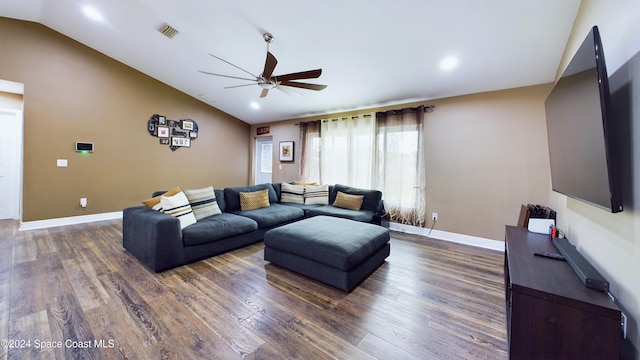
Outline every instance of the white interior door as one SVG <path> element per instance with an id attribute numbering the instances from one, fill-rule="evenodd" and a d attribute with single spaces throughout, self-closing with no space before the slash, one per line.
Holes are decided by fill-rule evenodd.
<path id="1" fill-rule="evenodd" d="M 256 139 L 256 143 L 255 150 L 256 148 L 255 161 L 255 184 L 270 183 L 272 182 L 273 151 L 272 137 L 260 137 Z"/>
<path id="2" fill-rule="evenodd" d="M 22 145 L 22 112 L 17 110 L 0 109 L 0 145 L 0 219 L 20 219 L 20 181 Z"/>

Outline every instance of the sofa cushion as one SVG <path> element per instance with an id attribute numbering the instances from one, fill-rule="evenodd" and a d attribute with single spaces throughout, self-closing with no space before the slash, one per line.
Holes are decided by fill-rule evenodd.
<path id="1" fill-rule="evenodd" d="M 222 212 L 226 212 L 226 203 L 224 194 L 224 190 L 220 189 L 214 189 L 214 192 L 218 206 Z"/>
<path id="2" fill-rule="evenodd" d="M 280 201 L 281 203 L 304 204 L 304 185 L 293 185 L 286 183 L 281 183 L 281 190 Z"/>
<path id="3" fill-rule="evenodd" d="M 304 204 L 308 205 L 312 205 L 316 204 L 321 205 L 329 205 L 329 199 L 328 197 L 329 193 L 329 186 L 325 184 L 325 185 L 314 186 L 308 185 L 304 185 Z"/>
<path id="4" fill-rule="evenodd" d="M 313 205 L 299 204 L 285 203 L 282 205 L 299 208 L 306 212 L 307 210 L 316 208 L 320 207 L 329 206 L 327 205 L 319 205 L 317 204 Z"/>
<path id="5" fill-rule="evenodd" d="M 162 212 L 178 218 L 180 221 L 180 227 L 183 229 L 197 222 L 186 195 L 181 191 L 172 196 L 161 196 L 160 205 Z"/>
<path id="6" fill-rule="evenodd" d="M 279 199 L 273 186 L 269 182 L 264 184 L 250 186 L 230 187 L 224 189 L 224 196 L 226 204 L 226 210 L 224 211 L 230 212 L 241 209 L 240 202 L 240 192 L 253 192 L 262 190 L 267 189 L 269 193 L 269 203 L 277 203 Z"/>
<path id="7" fill-rule="evenodd" d="M 244 211 L 254 210 L 267 207 L 270 205 L 269 198 L 268 189 L 258 191 L 250 192 L 240 192 L 240 198 L 241 210 Z"/>
<path id="8" fill-rule="evenodd" d="M 342 192 L 347 194 L 358 195 L 364 195 L 362 209 L 370 210 L 374 212 L 377 212 L 382 200 L 382 192 L 375 190 L 369 190 L 351 187 L 345 185 L 335 184 L 331 192 L 329 200 L 333 205 L 338 192 Z"/>
<path id="9" fill-rule="evenodd" d="M 181 191 L 180 187 L 176 187 L 168 191 L 158 192 L 154 192 L 153 197 L 142 202 L 144 205 L 151 209 L 158 211 L 160 211 L 160 206 L 159 206 L 161 198 L 162 195 L 167 196 L 172 196 L 176 194 Z"/>
<path id="10" fill-rule="evenodd" d="M 270 207 L 247 211 L 235 210 L 232 213 L 250 218 L 254 220 L 258 223 L 258 227 L 264 229 L 294 221 L 304 217 L 304 211 L 300 208 L 279 204 L 271 204 Z"/>
<path id="11" fill-rule="evenodd" d="M 213 187 L 209 186 L 201 189 L 185 189 L 183 190 L 193 210 L 194 215 L 197 221 L 199 221 L 207 217 L 220 214 L 221 210 L 218 206 Z"/>
<path id="12" fill-rule="evenodd" d="M 373 218 L 376 213 L 370 210 L 362 209 L 358 211 L 354 210 L 341 208 L 332 206 L 320 206 L 320 207 L 305 209 L 305 217 L 312 217 L 322 215 L 337 217 L 342 218 L 349 219 L 362 222 L 373 222 Z"/>
<path id="13" fill-rule="evenodd" d="M 223 213 L 218 215 L 205 218 L 190 226 L 182 230 L 184 246 L 191 246 L 204 244 L 251 232 L 258 229 L 258 224 L 253 220 L 245 217 L 227 213 Z"/>
<path id="14" fill-rule="evenodd" d="M 363 195 L 353 195 L 344 193 L 339 191 L 334 202 L 333 201 L 333 206 L 336 207 L 354 210 L 359 211 L 362 205 L 364 197 Z"/>

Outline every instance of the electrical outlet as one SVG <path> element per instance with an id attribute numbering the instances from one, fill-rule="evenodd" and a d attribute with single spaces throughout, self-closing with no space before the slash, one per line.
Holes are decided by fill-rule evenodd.
<path id="1" fill-rule="evenodd" d="M 621 313 L 621 320 L 622 334 L 624 339 L 626 339 L 627 325 L 627 317 L 622 311 Z"/>
<path id="2" fill-rule="evenodd" d="M 80 198 L 80 204 L 84 209 L 87 205 L 87 198 Z"/>
<path id="3" fill-rule="evenodd" d="M 433 212 L 432 215 L 432 219 L 433 221 L 437 221 L 438 219 L 438 214 L 437 212 Z"/>

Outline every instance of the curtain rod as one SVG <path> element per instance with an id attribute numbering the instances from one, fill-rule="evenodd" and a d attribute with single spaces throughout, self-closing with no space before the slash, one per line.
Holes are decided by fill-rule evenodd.
<path id="1" fill-rule="evenodd" d="M 433 105 L 427 105 L 425 106 L 424 107 L 424 112 L 432 112 L 435 108 L 437 106 Z M 370 114 L 363 114 L 361 115 L 355 115 L 351 116 L 352 119 L 361 116 L 366 116 L 364 117 L 373 116 Z M 340 118 L 336 118 L 330 119 L 333 121 L 341 120 L 345 120 L 349 118 L 347 117 L 344 117 Z M 300 123 L 295 123 L 292 125 L 296 126 L 299 126 Z M 392 111 L 396 111 L 401 110 L 403 109 L 399 109 L 395 110 L 389 110 Z"/>

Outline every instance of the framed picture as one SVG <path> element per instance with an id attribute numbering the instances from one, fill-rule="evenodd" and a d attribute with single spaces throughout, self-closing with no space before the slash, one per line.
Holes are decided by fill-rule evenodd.
<path id="1" fill-rule="evenodd" d="M 157 129 L 158 130 L 157 135 L 160 138 L 169 138 L 169 133 L 170 135 L 169 128 L 170 127 L 164 126 L 158 126 Z"/>
<path id="2" fill-rule="evenodd" d="M 256 130 L 256 134 L 259 135 L 269 134 L 270 132 L 270 128 L 269 126 L 265 126 L 263 127 L 257 127 Z"/>
<path id="3" fill-rule="evenodd" d="M 190 138 L 194 138 L 194 139 L 198 137 L 198 133 L 195 131 L 191 131 L 189 136 Z"/>
<path id="4" fill-rule="evenodd" d="M 171 140 L 167 138 L 163 138 L 159 140 L 160 144 L 165 145 L 169 145 L 170 141 Z"/>
<path id="5" fill-rule="evenodd" d="M 194 130 L 194 125 L 193 121 L 187 120 L 181 120 L 181 128 L 184 130 L 190 130 L 188 131 Z"/>
<path id="6" fill-rule="evenodd" d="M 190 147 L 190 142 L 192 141 L 188 138 L 178 137 L 172 137 L 171 140 L 172 140 L 171 145 L 177 147 Z"/>
<path id="7" fill-rule="evenodd" d="M 161 116 L 158 116 L 158 124 L 161 125 L 166 125 L 166 118 L 167 117 L 159 115 Z"/>
<path id="8" fill-rule="evenodd" d="M 279 145 L 279 160 L 285 162 L 290 162 L 294 161 L 294 142 L 292 141 L 286 141 L 284 142 L 280 142 Z"/>

